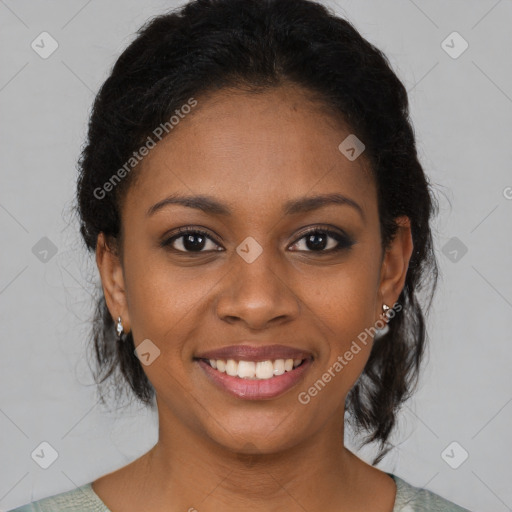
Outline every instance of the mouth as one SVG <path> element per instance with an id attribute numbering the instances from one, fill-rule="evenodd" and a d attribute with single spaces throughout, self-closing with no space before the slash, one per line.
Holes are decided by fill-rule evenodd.
<path id="1" fill-rule="evenodd" d="M 279 397 L 299 383 L 312 365 L 313 356 L 304 358 L 272 359 L 256 361 L 247 360 L 195 358 L 195 360 L 210 382 L 223 391 L 238 398 L 250 400 L 267 400 Z"/>
<path id="2" fill-rule="evenodd" d="M 201 358 L 196 360 L 202 361 L 207 364 L 213 369 L 221 373 L 225 373 L 230 376 L 242 379 L 261 380 L 268 380 L 292 371 L 304 363 L 307 359 L 281 359 L 258 361 L 253 361 L 229 359 L 211 359 Z"/>

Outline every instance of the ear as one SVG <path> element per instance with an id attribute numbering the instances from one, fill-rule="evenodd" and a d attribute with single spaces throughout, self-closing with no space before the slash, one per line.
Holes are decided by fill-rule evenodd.
<path id="1" fill-rule="evenodd" d="M 125 286 L 122 266 L 118 255 L 113 249 L 108 246 L 103 232 L 98 235 L 96 250 L 96 262 L 100 273 L 105 300 L 110 313 L 117 325 L 117 318 L 121 316 L 124 332 L 127 333 L 130 331 L 130 323 L 125 292 Z"/>
<path id="2" fill-rule="evenodd" d="M 399 226 L 394 238 L 385 252 L 381 266 L 379 291 L 380 299 L 378 315 L 382 315 L 381 304 L 386 304 L 391 307 L 396 303 L 403 289 L 413 249 L 412 232 L 411 233 L 410 219 L 406 216 L 402 216 L 395 219 Z"/>

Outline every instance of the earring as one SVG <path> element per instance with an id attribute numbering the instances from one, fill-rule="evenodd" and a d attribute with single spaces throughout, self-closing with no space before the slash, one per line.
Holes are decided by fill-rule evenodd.
<path id="1" fill-rule="evenodd" d="M 389 327 L 388 323 L 386 322 L 385 326 L 381 329 L 380 328 L 376 328 L 376 332 L 374 336 L 374 338 L 379 338 L 383 336 L 388 333 L 390 328 Z M 388 305 L 384 304 L 383 303 L 382 308 L 382 309 L 387 320 L 389 320 L 389 310 L 391 309 Z"/>
<path id="2" fill-rule="evenodd" d="M 118 340 L 122 340 L 123 328 L 121 318 L 119 315 L 117 322 L 117 324 L 116 331 Z"/>

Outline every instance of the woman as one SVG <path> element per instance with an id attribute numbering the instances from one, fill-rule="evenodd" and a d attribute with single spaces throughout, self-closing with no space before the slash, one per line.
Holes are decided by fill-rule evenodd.
<path id="1" fill-rule="evenodd" d="M 390 448 L 388 440 L 400 405 L 410 396 L 417 378 L 426 339 L 424 312 L 415 294 L 425 286 L 433 296 L 437 272 L 429 223 L 436 205 L 416 153 L 406 91 L 383 55 L 346 22 L 310 0 L 197 0 L 148 22 L 118 60 L 96 98 L 89 126 L 88 142 L 81 157 L 77 196 L 82 235 L 88 250 L 95 251 L 103 293 L 97 309 L 94 330 L 98 383 L 120 376 L 139 400 L 158 409 L 159 439 L 155 446 L 137 460 L 80 488 L 35 502 L 17 510 L 186 511 L 333 511 L 466 510 L 426 490 L 419 489 L 362 461 L 344 446 L 345 419 L 365 435 L 364 441 L 379 443 L 378 462 Z"/>

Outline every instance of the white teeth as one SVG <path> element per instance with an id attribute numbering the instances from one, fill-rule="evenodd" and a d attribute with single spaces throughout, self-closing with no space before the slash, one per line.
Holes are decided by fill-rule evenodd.
<path id="1" fill-rule="evenodd" d="M 218 359 L 209 359 L 210 366 L 218 371 L 227 373 L 228 375 L 246 379 L 255 379 L 266 380 L 285 373 L 291 371 L 302 363 L 303 359 L 278 359 L 273 361 L 269 360 L 256 362 L 252 361 L 238 361 L 231 359 L 226 360 Z"/>
<path id="2" fill-rule="evenodd" d="M 272 377 L 273 377 L 274 366 L 273 365 L 272 361 L 260 361 L 262 362 L 257 362 L 256 367 L 255 374 L 256 378 L 261 379 L 268 379 Z"/>
<path id="3" fill-rule="evenodd" d="M 252 378 L 255 376 L 256 366 L 255 362 L 249 361 L 240 361 L 238 364 L 238 368 L 237 373 L 238 377 L 243 378 Z"/>
<path id="4" fill-rule="evenodd" d="M 228 359 L 226 363 L 226 365 L 225 370 L 228 375 L 232 376 L 236 376 L 237 374 L 238 367 L 238 363 L 232 359 Z"/>
<path id="5" fill-rule="evenodd" d="M 285 363 L 283 359 L 279 359 L 274 362 L 274 375 L 281 375 L 285 373 Z"/>

